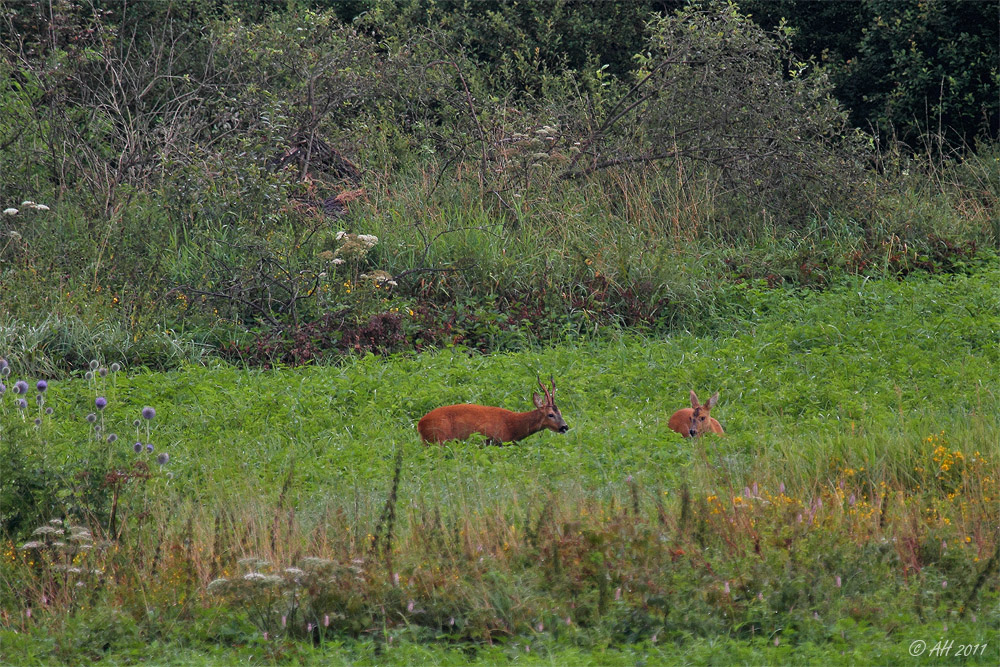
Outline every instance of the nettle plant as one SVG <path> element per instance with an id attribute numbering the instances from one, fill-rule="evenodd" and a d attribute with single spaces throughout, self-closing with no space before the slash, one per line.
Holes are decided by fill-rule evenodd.
<path id="1" fill-rule="evenodd" d="M 157 450 L 153 443 L 155 408 L 144 406 L 130 423 L 135 433 L 134 439 L 118 433 L 128 433 L 128 425 L 120 429 L 108 413 L 117 396 L 117 375 L 121 369 L 118 363 L 106 365 L 95 359 L 90 362 L 84 376 L 92 399 L 91 407 L 81 419 L 88 426 L 82 433 L 79 427 L 80 417 L 51 403 L 48 381 L 11 380 L 12 368 L 6 360 L 0 359 L 0 445 L 3 449 L 5 481 L 9 481 L 0 498 L 0 528 L 11 537 L 25 534 L 25 530 L 51 516 L 74 517 L 92 533 L 106 540 L 119 540 L 125 528 L 129 495 L 145 504 L 147 481 L 160 477 L 168 481 L 172 474 L 165 469 L 170 459 L 168 452 Z M 51 453 L 58 449 L 83 453 L 83 459 L 56 462 Z M 71 447 L 54 446 L 67 439 L 71 441 Z"/>

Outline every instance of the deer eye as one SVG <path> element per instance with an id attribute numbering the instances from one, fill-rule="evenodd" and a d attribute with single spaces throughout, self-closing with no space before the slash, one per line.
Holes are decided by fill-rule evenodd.
<path id="1" fill-rule="evenodd" d="M 553 413 L 549 413 L 548 417 L 553 419 L 555 418 L 555 414 Z"/>

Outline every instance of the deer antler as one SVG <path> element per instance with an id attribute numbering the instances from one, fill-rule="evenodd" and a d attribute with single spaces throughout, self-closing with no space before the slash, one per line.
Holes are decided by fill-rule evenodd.
<path id="1" fill-rule="evenodd" d="M 553 400 L 551 393 L 549 391 L 541 381 L 539 376 L 536 376 L 537 381 L 540 388 L 542 389 L 547 402 L 547 403 L 552 404 Z"/>

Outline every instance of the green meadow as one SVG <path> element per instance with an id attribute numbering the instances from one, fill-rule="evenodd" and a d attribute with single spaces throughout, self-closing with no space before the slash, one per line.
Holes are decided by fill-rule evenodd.
<path id="1" fill-rule="evenodd" d="M 905 663 L 910 642 L 942 638 L 988 646 L 969 663 L 993 664 L 997 656 L 996 536 L 1000 384 L 999 266 L 993 258 L 967 274 L 880 281 L 853 279 L 825 292 L 745 289 L 745 317 L 714 336 L 617 336 L 485 357 L 461 347 L 386 358 L 364 356 L 333 366 L 256 371 L 209 364 L 160 373 L 122 371 L 51 383 L 44 396 L 52 415 L 33 405 L 21 412 L 3 397 L 5 521 L 17 506 L 22 536 L 56 516 L 89 528 L 92 548 L 5 546 L 3 656 L 9 663 L 87 662 L 96 655 L 176 664 L 236 656 L 249 662 L 294 660 L 359 664 L 493 662 L 627 664 L 640 659 L 675 663 L 823 661 Z M 545 431 L 512 446 L 492 447 L 474 441 L 424 447 L 413 428 L 421 415 L 438 404 L 476 402 L 527 410 L 537 375 L 556 378 L 556 399 L 571 429 L 565 436 Z M 691 442 L 668 430 L 666 421 L 693 389 L 722 396 L 714 412 L 728 433 Z M 99 412 L 100 438 L 83 416 Z M 49 470 L 51 486 L 38 483 L 35 470 Z M 153 452 L 133 453 L 134 441 L 154 445 Z M 121 474 L 118 484 L 88 475 Z M 139 415 L 145 405 L 157 410 L 151 421 Z"/>

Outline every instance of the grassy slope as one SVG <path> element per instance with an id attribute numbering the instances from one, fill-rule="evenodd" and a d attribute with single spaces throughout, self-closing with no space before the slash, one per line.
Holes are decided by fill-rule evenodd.
<path id="1" fill-rule="evenodd" d="M 660 340 L 629 338 L 485 357 L 452 350 L 387 360 L 369 356 L 337 366 L 264 372 L 190 367 L 176 372 L 133 376 L 106 391 L 112 401 L 106 415 L 109 426 L 131 422 L 137 407 L 147 403 L 159 409 L 154 441 L 169 449 L 175 474 L 207 498 L 234 491 L 273 489 L 293 459 L 302 497 L 337 493 L 356 484 L 383 483 L 389 476 L 395 446 L 406 447 L 407 482 L 448 493 L 436 480 L 464 480 L 461 486 L 499 493 L 498 480 L 516 480 L 522 490 L 524 472 L 544 473 L 538 485 L 581 484 L 597 488 L 631 473 L 672 486 L 692 447 L 666 428 L 670 412 L 687 404 L 687 390 L 722 394 L 716 414 L 730 434 L 710 444 L 728 459 L 747 467 L 762 456 L 787 460 L 790 476 L 808 478 L 823 455 L 839 455 L 849 464 L 885 455 L 886 464 L 905 464 L 914 439 L 944 430 L 956 446 L 996 441 L 1000 400 L 1000 315 L 996 308 L 1000 271 L 994 268 L 977 276 L 876 283 L 857 280 L 828 293 L 753 292 L 746 295 L 747 318 L 713 338 L 680 335 Z M 572 429 L 567 435 L 537 434 L 517 448 L 481 448 L 468 445 L 423 449 L 413 427 L 423 413 L 442 403 L 475 402 L 528 410 L 536 374 L 556 376 L 558 403 Z M 84 410 L 91 394 L 83 382 L 53 383 L 52 393 Z M 234 486 L 231 470 L 252 470 Z"/>
<path id="2" fill-rule="evenodd" d="M 902 480 L 927 459 L 926 437 L 942 433 L 953 450 L 995 452 L 1000 438 L 1000 269 L 995 262 L 975 275 L 876 282 L 856 280 L 822 294 L 746 290 L 744 317 L 710 338 L 681 335 L 661 340 L 626 338 L 505 355 L 471 356 L 457 349 L 388 360 L 370 357 L 331 367 L 255 372 L 218 367 L 122 377 L 98 390 L 81 380 L 51 383 L 50 404 L 58 408 L 44 455 L 51 463 L 103 455 L 106 445 L 82 445 L 87 425 L 80 419 L 99 392 L 111 402 L 104 416 L 109 429 L 124 433 L 143 404 L 158 408 L 152 442 L 171 455 L 172 480 L 163 480 L 164 521 L 178 525 L 189 517 L 206 524 L 214 507 L 261 507 L 261 521 L 291 469 L 295 473 L 288 493 L 301 521 L 314 525 L 330 507 L 342 509 L 356 532 L 368 531 L 384 500 L 396 447 L 405 449 L 401 503 L 441 506 L 449 513 L 520 515 L 530 499 L 556 491 L 567 497 L 628 498 L 624 478 L 632 474 L 644 490 L 674 492 L 684 480 L 699 494 L 756 483 L 774 489 L 782 481 L 793 496 L 830 484 L 842 468 L 865 469 L 874 481 L 886 475 Z M 645 655 L 657 661 L 708 663 L 724 658 L 751 663 L 797 659 L 906 661 L 904 640 L 946 633 L 930 620 L 888 637 L 883 630 L 846 623 L 843 646 L 776 647 L 765 641 L 692 639 L 680 648 L 639 645 L 607 651 L 599 645 L 580 648 L 538 641 L 541 661 L 617 663 Z M 425 411 L 442 403 L 472 401 L 526 410 L 535 373 L 557 377 L 557 400 L 572 429 L 567 435 L 538 434 L 516 447 L 494 448 L 465 444 L 425 448 L 418 444 L 413 424 Z M 689 387 L 705 396 L 718 388 L 722 398 L 714 413 L 727 428 L 728 437 L 691 444 L 666 429 L 670 412 L 685 405 Z M 460 655 L 442 647 L 413 645 L 376 657 L 363 645 L 349 644 L 326 653 L 346 662 L 457 663 Z M 6 660 L 50 655 L 41 625 L 36 635 L 6 636 Z M 975 623 L 954 623 L 946 638 L 996 642 L 986 617 Z M 155 643 L 139 651 L 155 661 L 200 661 Z M 486 661 L 522 654 L 523 641 L 482 654 Z M 318 657 L 311 649 L 295 646 L 273 659 Z M 5 402 L 4 420 L 16 418 Z M 116 446 L 127 448 L 132 438 L 125 436 Z M 250 660 L 251 644 L 238 650 Z"/>

